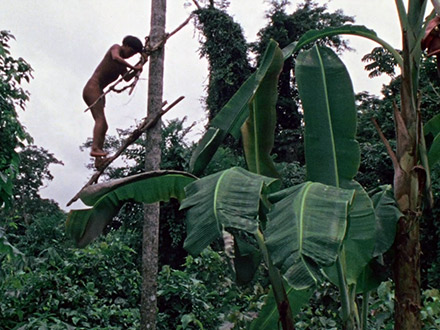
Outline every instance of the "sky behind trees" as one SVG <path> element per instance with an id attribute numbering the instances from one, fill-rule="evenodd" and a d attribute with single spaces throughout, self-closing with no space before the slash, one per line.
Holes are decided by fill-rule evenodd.
<path id="1" fill-rule="evenodd" d="M 83 185 L 91 174 L 84 166 L 89 160 L 88 152 L 80 152 L 79 147 L 92 134 L 93 122 L 91 114 L 82 112 L 86 107 L 82 99 L 82 88 L 105 53 L 112 44 L 121 42 L 125 35 L 132 34 L 142 39 L 148 34 L 151 2 L 144 0 L 85 0 L 67 1 L 41 0 L 3 0 L 0 6 L 0 30 L 9 30 L 18 40 L 10 42 L 13 57 L 22 57 L 32 65 L 35 79 L 26 87 L 32 95 L 25 112 L 20 111 L 20 119 L 34 138 L 36 144 L 47 149 L 66 165 L 53 165 L 51 170 L 55 178 L 40 194 L 44 197 L 55 199 L 63 209 L 66 203 Z M 201 101 L 207 81 L 207 65 L 205 60 L 199 58 L 198 35 L 191 22 L 167 42 L 165 53 L 165 80 L 164 99 L 170 103 L 180 96 L 185 96 L 185 100 L 167 114 L 164 119 L 188 117 L 187 123 L 199 122 L 191 137 L 197 140 L 201 135 L 206 118 Z M 318 0 L 319 5 L 327 3 L 329 10 L 343 9 L 344 14 L 355 16 L 356 24 L 366 25 L 376 31 L 378 35 L 397 48 L 401 47 L 399 26 L 394 0 L 337 0 L 329 1 Z M 148 70 L 145 66 L 142 78 L 133 94 L 111 94 L 107 96 L 106 113 L 110 129 L 108 134 L 115 135 L 117 128 L 124 129 L 139 122 L 146 114 L 146 103 Z M 379 95 L 382 83 L 387 83 L 387 78 L 369 80 L 360 58 L 377 45 L 360 37 L 347 37 L 355 51 L 342 56 L 349 69 L 356 92 L 366 90 Z M 257 32 L 268 23 L 264 16 L 268 6 L 264 0 L 232 0 L 229 12 L 242 26 L 249 42 L 255 40 Z M 167 31 L 172 31 L 186 19 L 195 6 L 184 7 L 185 0 L 169 0 L 167 11 Z M 292 11 L 300 1 L 292 1 Z M 81 208 L 81 203 L 77 202 L 72 208 Z"/>

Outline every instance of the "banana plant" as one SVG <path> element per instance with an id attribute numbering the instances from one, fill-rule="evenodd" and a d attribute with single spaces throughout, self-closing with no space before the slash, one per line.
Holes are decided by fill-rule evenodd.
<path id="1" fill-rule="evenodd" d="M 233 177 L 229 172 L 201 179 L 186 188 L 187 198 L 183 201 L 182 208 L 188 208 L 188 219 L 199 234 L 193 241 L 201 244 L 198 249 L 188 248 L 190 252 L 197 253 L 225 230 L 230 228 L 244 230 L 255 236 L 269 271 L 272 288 L 267 303 L 260 316 L 250 327 L 257 329 L 273 329 L 280 320 L 284 329 L 292 327 L 283 318 L 286 312 L 283 306 L 289 306 L 290 312 L 297 311 L 308 298 L 321 278 L 324 269 L 328 277 L 340 287 L 344 322 L 346 329 L 361 325 L 354 299 L 358 279 L 367 280 L 366 270 L 375 255 L 376 237 L 385 237 L 388 249 L 394 239 L 393 235 L 384 235 L 383 230 L 395 226 L 398 216 L 391 217 L 387 228 L 379 225 L 381 219 L 368 195 L 359 184 L 353 181 L 360 162 L 359 147 L 355 139 L 356 125 L 356 112 L 351 82 L 345 67 L 330 49 L 314 47 L 311 51 L 300 54 L 296 68 L 297 79 L 305 113 L 306 131 L 305 143 L 308 181 L 302 185 L 285 189 L 275 193 L 264 194 L 264 185 L 254 192 L 250 190 L 255 179 L 221 179 Z M 271 132 L 276 100 L 267 92 L 274 89 L 266 88 L 263 106 L 257 93 L 250 104 L 249 116 L 242 129 L 243 142 L 249 170 L 259 175 L 263 174 L 276 176 L 263 161 L 270 165 L 270 153 L 273 140 L 264 133 Z M 344 199 L 345 206 L 351 206 L 342 213 L 332 212 L 332 207 L 337 207 L 339 200 L 328 198 L 343 190 L 350 193 L 350 198 Z M 322 189 L 317 196 L 307 189 L 317 182 L 326 183 L 325 189 L 335 189 L 328 195 Z M 253 221 L 244 225 L 244 220 L 237 217 L 251 215 Z M 241 204 L 254 205 L 253 213 Z M 230 215 L 237 223 L 223 217 L 225 213 Z M 284 49 L 283 56 L 288 55 L 292 50 Z M 206 219 L 201 215 L 209 210 Z M 247 202 L 247 198 L 253 198 L 253 203 Z M 266 208 L 254 208 L 258 204 Z M 277 276 L 277 268 L 283 277 Z M 229 202 L 222 197 L 228 195 Z M 216 232 L 215 237 L 207 234 Z M 238 190 L 242 195 L 241 199 L 237 194 Z"/>
<path id="2" fill-rule="evenodd" d="M 396 329 L 421 329 L 421 324 L 419 308 L 412 308 L 420 305 L 420 265 L 419 232 L 420 212 L 423 208 L 423 194 L 429 205 L 432 198 L 429 166 L 438 161 L 439 147 L 436 130 L 430 131 L 434 139 L 431 145 L 426 145 L 420 113 L 420 95 L 418 94 L 420 62 L 422 54 L 421 43 L 426 27 L 424 17 L 428 0 L 409 0 L 406 7 L 403 0 L 395 0 L 396 8 L 400 21 L 402 34 L 403 48 L 400 55 L 396 50 L 373 33 L 363 28 L 349 26 L 321 31 L 307 32 L 299 42 L 289 47 L 294 49 L 303 44 L 313 41 L 324 36 L 347 33 L 362 36 L 378 42 L 392 53 L 402 72 L 402 77 L 400 106 L 396 103 L 394 111 L 396 126 L 396 138 L 397 146 L 396 151 L 392 150 L 386 140 L 384 140 L 393 163 L 394 171 L 394 195 L 402 216 L 399 221 L 395 244 L 394 280 L 396 285 L 395 323 Z M 431 0 L 436 12 L 440 14 L 439 0 Z M 426 19 L 430 20 L 434 15 L 433 11 Z"/>
<path id="3" fill-rule="evenodd" d="M 354 93 L 349 75 L 344 65 L 331 49 L 315 46 L 309 51 L 299 53 L 296 64 L 296 71 L 298 87 L 303 106 L 305 126 L 305 151 L 307 174 L 307 179 L 312 181 L 319 182 L 356 191 L 356 197 L 350 209 L 348 219 L 349 227 L 336 263 L 332 267 L 324 269 L 328 278 L 339 287 L 342 306 L 342 318 L 346 329 L 361 329 L 361 322 L 355 299 L 357 285 L 361 274 L 365 274 L 365 269 L 374 257 L 376 240 L 382 233 L 383 228 L 379 227 L 377 221 L 382 219 L 377 216 L 373 202 L 361 185 L 353 180 L 360 164 L 360 152 L 358 143 L 355 139 L 356 131 L 356 113 Z M 394 217 L 389 220 L 396 225 L 398 217 Z M 393 235 L 388 235 L 388 243 L 394 240 Z"/>
<path id="4" fill-rule="evenodd" d="M 284 60 L 306 43 L 301 41 L 281 50 L 274 41 L 270 43 L 259 68 L 244 84 L 213 121 L 192 157 L 191 164 L 193 173 L 201 173 L 218 146 L 227 134 L 239 135 L 240 127 L 249 171 L 234 168 L 200 179 L 188 173 L 174 172 L 149 173 L 115 182 L 92 186 L 94 190 L 85 191 L 80 198 L 92 209 L 71 211 L 67 221 L 67 230 L 79 246 L 85 246 L 100 234 L 125 201 L 132 200 L 151 202 L 173 198 L 183 199 L 181 208 L 188 209 L 186 249 L 195 255 L 214 240 L 223 236 L 225 230 L 241 230 L 254 237 L 257 248 L 247 245 L 235 237 L 236 260 L 246 261 L 246 266 L 236 264 L 237 278 L 251 278 L 261 257 L 266 265 L 272 286 L 265 308 L 251 327 L 257 329 L 273 329 L 279 321 L 284 329 L 294 329 L 293 316 L 308 299 L 317 283 L 323 279 L 324 272 L 340 286 L 344 312 L 344 322 L 350 326 L 356 321 L 356 308 L 350 299 L 358 278 L 366 276 L 364 271 L 374 255 L 375 242 L 371 235 L 379 232 L 378 215 L 369 197 L 358 184 L 352 181 L 359 164 L 359 150 L 354 138 L 356 113 L 351 85 L 344 67 L 333 53 L 326 49 L 315 48 L 300 57 L 300 65 L 320 58 L 320 66 L 313 69 L 321 75 L 321 86 L 314 86 L 309 96 L 319 115 L 305 108 L 307 125 L 306 146 L 309 180 L 301 185 L 280 190 L 278 177 L 270 155 L 273 144 L 277 80 Z M 351 26 L 341 30 L 364 35 L 374 33 L 364 28 Z M 320 36 L 314 33 L 306 37 L 308 43 Z M 343 94 L 335 82 L 341 79 Z M 335 76 L 326 76 L 333 71 Z M 299 89 L 310 89 L 305 85 Z"/>

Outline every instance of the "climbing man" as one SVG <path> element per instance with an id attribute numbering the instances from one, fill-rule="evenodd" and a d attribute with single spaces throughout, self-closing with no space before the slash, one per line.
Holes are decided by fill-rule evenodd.
<path id="1" fill-rule="evenodd" d="M 126 36 L 123 40 L 121 45 L 116 44 L 111 46 L 85 86 L 83 90 L 83 98 L 85 102 L 90 108 L 95 123 L 93 131 L 93 140 L 90 155 L 96 158 L 95 165 L 97 167 L 108 153 L 103 150 L 105 137 L 108 127 L 104 112 L 105 103 L 104 88 L 116 80 L 121 75 L 125 81 L 131 80 L 138 72 L 142 71 L 142 64 L 134 66 L 130 64 L 125 60 L 138 53 L 142 54 L 143 48 L 142 42 L 137 38 L 133 36 Z M 132 69 L 132 72 L 128 72 L 128 69 Z M 144 56 L 144 63 L 147 58 Z"/>

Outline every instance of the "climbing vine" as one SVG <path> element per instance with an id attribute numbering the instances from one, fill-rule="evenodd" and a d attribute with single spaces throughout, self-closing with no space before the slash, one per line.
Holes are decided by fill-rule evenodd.
<path id="1" fill-rule="evenodd" d="M 218 9 L 211 5 L 206 8 L 197 10 L 195 13 L 197 15 L 196 26 L 203 35 L 201 42 L 200 55 L 208 59 L 210 76 L 207 91 L 206 105 L 209 121 L 214 117 L 232 96 L 251 73 L 252 69 L 248 59 L 248 47 L 241 26 L 237 23 L 222 9 Z"/>

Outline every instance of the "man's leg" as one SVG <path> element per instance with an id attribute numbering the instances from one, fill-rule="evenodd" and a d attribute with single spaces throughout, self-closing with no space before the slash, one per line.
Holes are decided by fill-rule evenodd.
<path id="1" fill-rule="evenodd" d="M 106 133 L 108 129 L 108 127 L 104 113 L 104 108 L 102 102 L 100 101 L 91 109 L 93 117 L 95 121 L 93 132 L 93 141 L 90 155 L 94 157 L 105 157 L 108 153 L 103 151 L 103 147 Z"/>
<path id="2" fill-rule="evenodd" d="M 94 157 L 105 157 L 108 153 L 103 151 L 103 148 L 105 137 L 108 127 L 104 113 L 105 99 L 104 97 L 99 99 L 103 91 L 97 86 L 89 81 L 84 89 L 83 94 L 83 98 L 86 103 L 89 107 L 98 99 L 100 100 L 96 104 L 91 107 L 91 112 L 94 119 L 95 123 L 93 131 L 93 140 L 90 155 Z"/>

